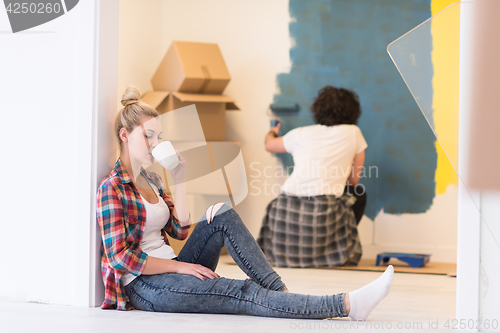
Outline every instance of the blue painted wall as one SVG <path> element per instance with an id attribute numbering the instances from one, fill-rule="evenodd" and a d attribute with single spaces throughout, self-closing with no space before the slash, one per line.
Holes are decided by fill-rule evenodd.
<path id="1" fill-rule="evenodd" d="M 430 0 L 414 0 L 410 1 L 394 0 L 290 0 L 289 8 L 292 19 L 290 26 L 290 35 L 294 42 L 290 54 L 292 65 L 290 73 L 279 74 L 277 78 L 281 93 L 274 96 L 274 103 L 298 103 L 301 109 L 297 114 L 279 114 L 282 119 L 281 135 L 296 127 L 313 124 L 309 109 L 319 89 L 326 85 L 348 88 L 358 93 L 362 109 L 362 114 L 358 123 L 368 143 L 365 166 L 376 166 L 378 170 L 378 179 L 373 168 L 371 178 L 365 178 L 360 181 L 367 188 L 368 200 L 365 214 L 373 219 L 381 209 L 388 213 L 422 213 L 429 209 L 435 194 L 435 174 L 437 159 L 435 139 L 419 109 L 386 51 L 388 44 L 430 17 Z M 427 42 L 420 46 L 431 62 L 432 39 Z M 278 154 L 285 166 L 294 165 L 290 154 Z M 432 97 L 432 86 L 428 86 L 427 94 Z M 429 82 L 432 80 L 432 72 L 428 71 Z"/>

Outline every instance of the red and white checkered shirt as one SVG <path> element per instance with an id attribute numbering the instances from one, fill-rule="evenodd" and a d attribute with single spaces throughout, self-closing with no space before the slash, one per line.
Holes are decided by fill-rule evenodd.
<path id="1" fill-rule="evenodd" d="M 97 195 L 97 217 L 102 237 L 101 254 L 101 263 L 102 275 L 105 286 L 105 299 L 101 307 L 102 309 L 115 308 L 119 310 L 129 310 L 134 308 L 128 303 L 128 299 L 122 281 L 123 274 L 127 271 L 137 276 L 141 274 L 144 268 L 148 255 L 139 248 L 143 236 L 146 220 L 146 210 L 139 193 L 131 178 L 119 159 L 114 168 L 106 178 L 102 180 Z M 181 240 L 187 237 L 190 224 L 183 227 L 173 213 L 174 203 L 166 194 L 161 178 L 157 174 L 148 172 L 142 168 L 141 173 L 152 183 L 156 185 L 159 190 L 160 194 L 170 210 L 170 217 L 162 232 L 162 236 L 166 233 L 172 237 Z"/>

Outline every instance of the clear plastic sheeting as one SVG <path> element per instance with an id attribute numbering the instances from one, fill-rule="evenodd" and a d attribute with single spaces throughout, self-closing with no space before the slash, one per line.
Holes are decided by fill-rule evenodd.
<path id="1" fill-rule="evenodd" d="M 391 43 L 388 47 L 388 52 L 424 116 L 455 170 L 457 170 L 458 160 L 458 109 L 459 67 L 460 7 L 466 4 L 455 3 Z M 446 119 L 448 131 L 437 131 L 439 125 L 435 120 L 435 107 L 438 109 L 440 119 Z M 443 101 L 437 106 L 434 93 L 436 85 L 445 86 L 447 91 L 440 91 L 442 96 L 437 102 Z M 437 78 L 434 64 L 438 64 L 439 68 L 446 72 L 446 76 L 443 81 L 436 82 Z"/>
<path id="2" fill-rule="evenodd" d="M 500 248 L 498 227 L 494 225 L 495 217 L 483 208 L 486 197 L 477 191 L 473 191 L 464 183 L 466 168 L 458 166 L 458 121 L 459 117 L 458 94 L 451 93 L 455 88 L 458 93 L 459 64 L 457 55 L 459 50 L 461 10 L 473 10 L 474 3 L 455 3 L 413 29 L 390 44 L 387 49 L 390 56 L 411 93 L 458 176 L 459 181 L 463 184 L 481 219 L 481 228 L 488 231 L 498 248 Z M 435 107 L 434 90 L 436 77 L 434 72 L 434 63 L 445 66 L 449 75 L 438 84 L 449 88 L 448 94 L 443 94 L 440 106 Z M 446 121 L 446 129 L 440 128 L 435 118 Z"/>
<path id="3" fill-rule="evenodd" d="M 244 163 L 240 147 L 236 143 L 228 142 L 206 142 L 195 105 L 191 105 L 182 108 L 167 112 L 157 117 L 148 119 L 130 133 L 127 153 L 122 152 L 122 159 L 132 157 L 131 161 L 136 161 L 137 165 L 132 165 L 132 173 L 137 187 L 141 188 L 150 189 L 154 187 L 141 170 L 146 170 L 159 176 L 163 188 L 170 197 L 175 201 L 175 190 L 184 190 L 192 202 L 188 203 L 191 212 L 194 205 L 201 205 L 205 207 L 194 207 L 195 214 L 192 213 L 191 222 L 196 223 L 202 216 L 204 211 L 213 204 L 225 201 L 229 204 L 221 207 L 216 214 L 221 214 L 243 201 L 248 193 Z M 180 163 L 169 171 L 153 157 L 153 149 L 165 141 L 169 141 L 176 152 Z"/>

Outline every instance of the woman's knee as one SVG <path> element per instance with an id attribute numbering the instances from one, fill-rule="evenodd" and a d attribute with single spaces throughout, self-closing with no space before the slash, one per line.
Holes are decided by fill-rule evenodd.
<path id="1" fill-rule="evenodd" d="M 208 225 L 209 224 L 210 224 L 215 217 L 219 212 L 221 208 L 223 208 L 226 203 L 217 203 L 212 205 L 207 208 L 203 217 L 202 216 L 202 220 L 206 220 Z"/>

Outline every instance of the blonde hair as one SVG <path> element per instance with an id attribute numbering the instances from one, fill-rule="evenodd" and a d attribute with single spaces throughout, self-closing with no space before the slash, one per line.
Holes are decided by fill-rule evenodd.
<path id="1" fill-rule="evenodd" d="M 115 131 L 121 151 L 122 146 L 120 136 L 120 131 L 123 127 L 130 133 L 133 129 L 141 124 L 140 117 L 143 116 L 156 117 L 160 115 L 153 107 L 143 102 L 139 101 L 140 97 L 140 92 L 133 86 L 128 86 L 122 96 L 121 102 L 124 107 L 118 112 L 115 122 Z"/>

